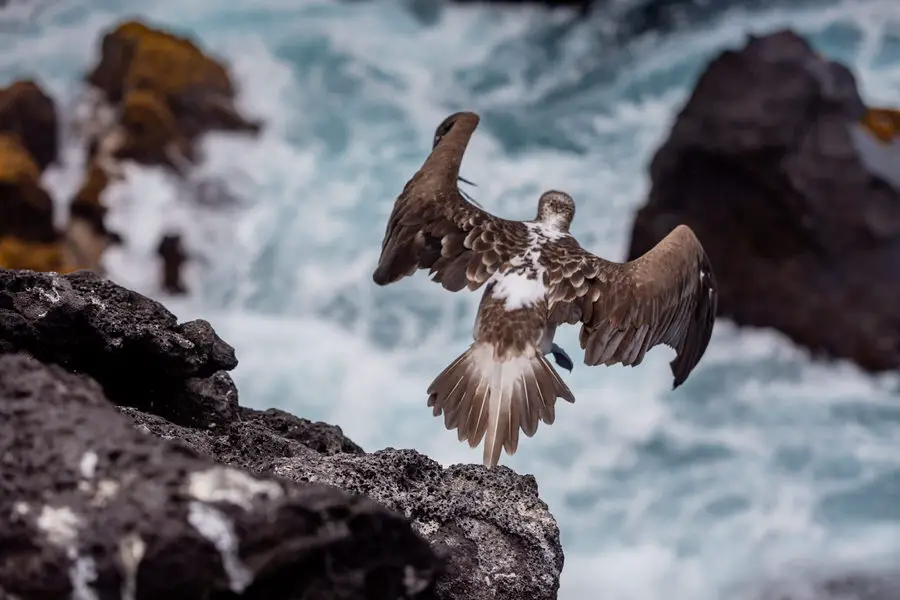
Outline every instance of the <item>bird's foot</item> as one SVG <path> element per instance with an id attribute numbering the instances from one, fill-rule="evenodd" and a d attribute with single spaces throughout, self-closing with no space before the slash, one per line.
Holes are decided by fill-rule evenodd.
<path id="1" fill-rule="evenodd" d="M 572 360 L 566 352 L 559 346 L 553 342 L 550 352 L 552 354 L 557 365 L 571 372 L 573 370 L 574 364 Z"/>

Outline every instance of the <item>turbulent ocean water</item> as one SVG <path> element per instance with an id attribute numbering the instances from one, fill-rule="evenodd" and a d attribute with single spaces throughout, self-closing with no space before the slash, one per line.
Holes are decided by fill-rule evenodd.
<path id="1" fill-rule="evenodd" d="M 19 76 L 37 77 L 70 115 L 78 103 L 79 79 L 97 56 L 100 33 L 117 19 L 136 15 L 197 36 L 203 47 L 230 62 L 242 89 L 241 106 L 269 124 L 260 140 L 214 134 L 205 141 L 206 162 L 189 184 L 177 183 L 156 170 L 128 168 L 128 183 L 109 191 L 110 226 L 126 235 L 127 247 L 110 252 L 107 262 L 114 280 L 161 299 L 183 319 L 203 316 L 236 348 L 240 364 L 234 373 L 244 405 L 281 407 L 303 416 L 337 424 L 368 451 L 388 446 L 416 448 L 445 464 L 480 461 L 481 450 L 469 450 L 425 407 L 425 389 L 436 373 L 468 346 L 479 294 L 445 292 L 422 273 L 384 289 L 370 279 L 392 200 L 428 154 L 433 129 L 448 113 L 468 108 L 483 119 L 463 163 L 463 175 L 479 184 L 472 194 L 487 209 L 511 218 L 531 218 L 541 190 L 559 188 L 571 192 L 579 205 L 573 231 L 587 247 L 608 258 L 624 259 L 633 213 L 648 193 L 647 164 L 707 60 L 726 47 L 739 47 L 747 35 L 789 26 L 806 35 L 820 51 L 852 66 L 867 102 L 900 105 L 900 7 L 894 0 L 773 6 L 757 12 L 728 10 L 670 32 L 622 40 L 607 14 L 576 23 L 573 13 L 395 2 L 157 0 L 153 3 L 71 2 L 48 5 L 37 19 L 15 5 L 0 12 L 0 84 Z M 556 423 L 522 442 L 517 456 L 500 460 L 520 472 L 533 473 L 561 529 L 566 556 L 560 595 L 564 600 L 634 600 L 750 598 L 768 581 L 789 585 L 817 574 L 896 564 L 900 551 L 900 414 L 895 376 L 868 377 L 849 364 L 817 364 L 775 332 L 738 329 L 720 320 L 705 358 L 684 386 L 672 392 L 668 348 L 655 349 L 639 369 L 581 365 L 575 327 L 561 332 L 556 340 L 576 357 L 574 374 L 566 375 L 578 402 L 558 406 Z M 188 269 L 193 296 L 176 300 L 159 293 L 155 246 L 161 231 L 180 231 L 202 260 Z M 85 156 L 73 137 L 66 142 L 65 165 L 46 174 L 64 219 L 64 206 L 79 185 Z M 222 207 L 196 201 L 199 191 L 225 186 L 238 202 Z"/>

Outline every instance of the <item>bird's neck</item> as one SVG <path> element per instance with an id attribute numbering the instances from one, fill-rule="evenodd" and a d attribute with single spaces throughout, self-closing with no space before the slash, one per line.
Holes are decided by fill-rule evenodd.
<path id="1" fill-rule="evenodd" d="M 563 233 L 568 233 L 569 229 L 569 224 L 562 215 L 551 213 L 545 213 L 540 215 L 536 221 L 542 229 L 546 229 L 554 232 Z"/>

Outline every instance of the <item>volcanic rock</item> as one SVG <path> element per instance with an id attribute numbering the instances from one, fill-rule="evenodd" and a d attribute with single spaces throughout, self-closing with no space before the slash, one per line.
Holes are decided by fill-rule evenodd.
<path id="1" fill-rule="evenodd" d="M 369 454 L 344 436 L 339 427 L 305 420 L 275 408 L 264 411 L 239 406 L 237 391 L 227 371 L 237 365 L 234 350 L 203 320 L 181 323 L 160 304 L 88 272 L 61 275 L 0 270 L 0 353 L 25 353 L 45 364 L 16 354 L 0 361 L 0 429 L 0 456 L 6 459 L 0 478 L 0 508 L 11 522 L 0 522 L 0 549 L 6 541 L 22 551 L 19 568 L 0 572 L 0 589 L 26 597 L 25 592 L 65 598 L 73 585 L 93 585 L 100 598 L 117 597 L 121 586 L 135 582 L 136 598 L 226 597 L 234 582 L 249 582 L 245 597 L 374 599 L 404 597 L 479 600 L 556 599 L 563 559 L 557 524 L 539 497 L 535 479 L 498 466 L 456 465 L 446 468 L 412 450 L 386 449 Z M 46 511 L 64 527 L 63 541 L 51 541 L 38 518 Z M 118 492 L 108 501 L 100 483 L 109 480 Z M 136 552 L 144 552 L 136 576 L 128 565 Z M 399 569 L 408 574 L 408 587 L 397 587 Z M 210 535 L 222 546 L 209 545 Z"/>
<path id="2" fill-rule="evenodd" d="M 225 65 L 207 55 L 191 40 L 138 21 L 128 20 L 120 23 L 104 35 L 100 43 L 100 60 L 87 76 L 87 81 L 101 96 L 106 107 L 117 107 L 122 115 L 110 128 L 100 134 L 101 139 L 94 147 L 98 159 L 125 158 L 147 165 L 163 165 L 181 174 L 197 159 L 194 143 L 197 138 L 208 131 L 219 130 L 259 133 L 263 124 L 243 117 L 235 105 L 236 87 Z M 102 107 L 98 105 L 96 119 L 101 121 Z"/>
<path id="3" fill-rule="evenodd" d="M 433 581 L 441 563 L 425 541 L 412 531 L 406 519 L 365 498 L 319 484 L 295 484 L 279 478 L 254 475 L 210 461 L 178 445 L 141 433 L 107 400 L 97 382 L 20 354 L 0 356 L 0 455 L 4 458 L 0 485 L 0 589 L 22 598 L 226 598 L 238 594 L 247 599 L 304 598 L 433 598 Z"/>
<path id="4" fill-rule="evenodd" d="M 6 88 L 0 88 L 0 132 L 15 134 L 23 142 L 28 153 L 33 158 L 41 172 L 58 159 L 59 147 L 59 125 L 55 102 L 41 88 L 34 80 L 26 79 L 14 82 Z"/>

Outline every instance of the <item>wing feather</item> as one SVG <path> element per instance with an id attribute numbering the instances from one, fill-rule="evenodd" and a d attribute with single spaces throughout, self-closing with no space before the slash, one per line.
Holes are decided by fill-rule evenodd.
<path id="1" fill-rule="evenodd" d="M 529 241 L 528 231 L 522 222 L 503 219 L 487 212 L 464 199 L 458 188 L 459 169 L 465 149 L 478 123 L 478 116 L 473 113 L 459 113 L 448 133 L 442 137 L 421 168 L 407 183 L 395 202 L 385 230 L 378 264 L 372 279 L 379 285 L 387 285 L 412 274 L 418 269 L 428 269 L 433 281 L 441 283 L 446 290 L 457 291 L 465 288 L 476 291 L 502 265 L 527 249 Z"/>
<path id="2" fill-rule="evenodd" d="M 571 237 L 562 238 L 545 251 L 551 290 L 551 322 L 581 323 L 580 342 L 588 365 L 606 364 L 639 365 L 651 347 L 662 344 L 675 349 L 676 357 L 671 363 L 675 389 L 682 384 L 703 356 L 710 340 L 717 308 L 717 286 L 710 262 L 701 244 L 688 225 L 679 225 L 653 248 L 639 258 L 623 264 L 604 260 L 586 251 Z"/>

